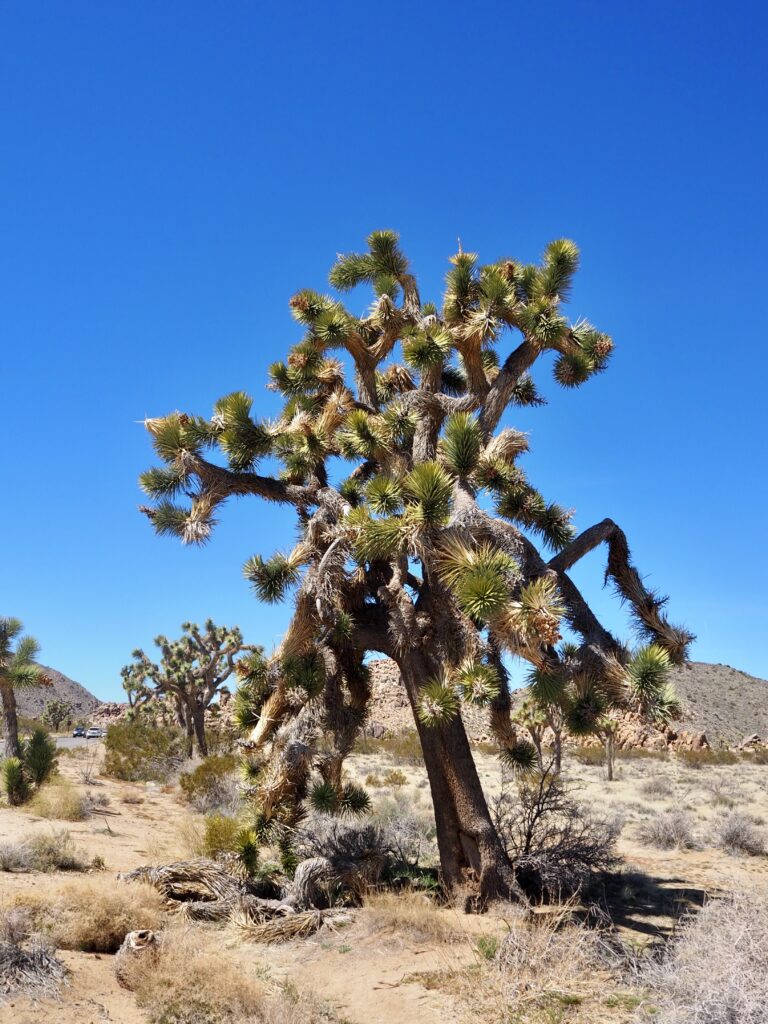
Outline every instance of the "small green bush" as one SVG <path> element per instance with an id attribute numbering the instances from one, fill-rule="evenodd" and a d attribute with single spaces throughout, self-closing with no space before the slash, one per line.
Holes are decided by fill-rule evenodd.
<path id="1" fill-rule="evenodd" d="M 191 771 L 182 773 L 179 780 L 183 799 L 203 814 L 220 808 L 234 809 L 239 799 L 239 789 L 235 775 L 239 762 L 234 754 L 211 755 Z"/>
<path id="2" fill-rule="evenodd" d="M 160 726 L 137 719 L 130 721 L 119 722 L 109 726 L 105 743 L 106 753 L 102 772 L 105 776 L 126 781 L 147 781 L 168 782 L 184 761 L 184 740 L 180 730 Z"/>
<path id="3" fill-rule="evenodd" d="M 39 786 L 50 778 L 57 767 L 57 750 L 55 742 L 42 727 L 37 727 L 23 745 L 23 759 L 34 785 Z"/>
<path id="4" fill-rule="evenodd" d="M 408 779 L 404 772 L 396 768 L 387 770 L 382 779 L 383 786 L 399 787 L 407 784 Z"/>
<path id="5" fill-rule="evenodd" d="M 10 806 L 18 806 L 24 803 L 29 799 L 31 792 L 26 769 L 21 759 L 14 757 L 9 757 L 4 760 L 0 769 L 3 785 Z"/>
<path id="6" fill-rule="evenodd" d="M 242 828 L 237 819 L 218 813 L 206 816 L 203 843 L 203 851 L 205 856 L 214 860 L 221 854 L 239 852 L 239 839 Z"/>

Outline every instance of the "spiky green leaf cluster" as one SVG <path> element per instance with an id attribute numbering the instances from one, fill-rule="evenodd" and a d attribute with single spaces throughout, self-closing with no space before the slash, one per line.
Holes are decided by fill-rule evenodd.
<path id="1" fill-rule="evenodd" d="M 278 553 L 265 561 L 260 555 L 255 555 L 246 562 L 243 568 L 243 573 L 245 577 L 253 586 L 260 600 L 270 603 L 277 603 L 283 600 L 288 589 L 297 583 L 300 577 L 300 567 L 293 562 L 288 556 Z"/>
<path id="2" fill-rule="evenodd" d="M 417 711 L 419 718 L 423 724 L 429 727 L 438 727 L 449 723 L 458 713 L 460 701 L 455 687 L 448 677 L 428 681 L 422 688 L 420 692 Z"/>

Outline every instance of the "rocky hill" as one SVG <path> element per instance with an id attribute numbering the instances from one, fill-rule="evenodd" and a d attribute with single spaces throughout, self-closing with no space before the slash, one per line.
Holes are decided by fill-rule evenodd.
<path id="1" fill-rule="evenodd" d="M 724 665 L 694 662 L 684 668 L 674 670 L 673 682 L 684 705 L 684 717 L 675 727 L 675 736 L 647 729 L 631 718 L 627 720 L 626 745 L 661 746 L 670 741 L 685 746 L 694 745 L 703 733 L 712 747 L 721 744 L 738 745 L 745 736 L 757 734 L 764 742 L 768 742 L 768 681 L 757 678 Z M 370 729 L 374 734 L 383 731 L 396 731 L 413 727 L 412 714 L 395 664 L 385 659 L 370 662 L 373 689 Z M 469 734 L 473 740 L 489 739 L 486 714 L 466 707 L 462 712 Z M 518 690 L 512 700 L 519 702 L 525 691 Z"/>
<path id="2" fill-rule="evenodd" d="M 73 718 L 87 717 L 99 708 L 102 702 L 81 685 L 57 670 L 44 666 L 40 666 L 50 683 L 48 685 L 25 688 L 17 691 L 17 705 L 19 714 L 26 717 L 39 717 L 43 712 L 48 701 L 57 698 L 73 706 Z"/>
<path id="3" fill-rule="evenodd" d="M 726 665 L 692 662 L 688 666 L 675 670 L 672 680 L 684 705 L 685 713 L 679 727 L 693 731 L 704 731 L 713 746 L 721 742 L 736 746 L 745 736 L 757 734 L 764 742 L 768 742 L 768 681 L 752 676 Z"/>

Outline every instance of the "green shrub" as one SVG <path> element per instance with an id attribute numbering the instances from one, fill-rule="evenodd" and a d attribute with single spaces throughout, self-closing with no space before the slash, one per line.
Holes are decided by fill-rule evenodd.
<path id="1" fill-rule="evenodd" d="M 20 758 L 10 757 L 3 761 L 0 771 L 4 789 L 10 806 L 18 806 L 26 802 L 31 794 L 30 786 L 25 767 Z"/>
<path id="2" fill-rule="evenodd" d="M 206 816 L 203 843 L 203 851 L 205 856 L 214 860 L 221 854 L 238 852 L 240 844 L 239 839 L 242 828 L 237 819 L 218 813 Z"/>
<path id="3" fill-rule="evenodd" d="M 407 784 L 408 778 L 400 769 L 394 768 L 388 770 L 384 775 L 382 779 L 383 785 L 393 787 L 399 787 Z"/>
<path id="4" fill-rule="evenodd" d="M 126 781 L 148 781 L 167 782 L 184 761 L 184 738 L 178 729 L 157 726 L 139 719 L 116 723 L 109 726 L 106 739 L 106 752 L 102 773 L 106 776 Z"/>
<path id="5" fill-rule="evenodd" d="M 239 802 L 239 788 L 235 775 L 239 762 L 234 754 L 210 755 L 192 771 L 182 773 L 179 779 L 183 799 L 197 810 L 204 813 L 221 808 L 234 810 Z"/>
<path id="6" fill-rule="evenodd" d="M 57 750 L 55 742 L 42 727 L 37 727 L 23 745 L 23 759 L 34 785 L 39 786 L 48 779 L 57 767 Z"/>

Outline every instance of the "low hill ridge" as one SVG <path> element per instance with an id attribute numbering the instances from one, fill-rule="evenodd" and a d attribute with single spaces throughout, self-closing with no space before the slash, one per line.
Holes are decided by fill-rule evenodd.
<path id="1" fill-rule="evenodd" d="M 37 686 L 20 689 L 16 692 L 18 714 L 27 717 L 39 717 L 43 712 L 48 701 L 59 698 L 72 706 L 74 718 L 85 717 L 95 712 L 103 703 L 82 685 L 56 669 L 41 665 L 40 667 L 45 675 L 50 681 L 50 685 Z"/>

